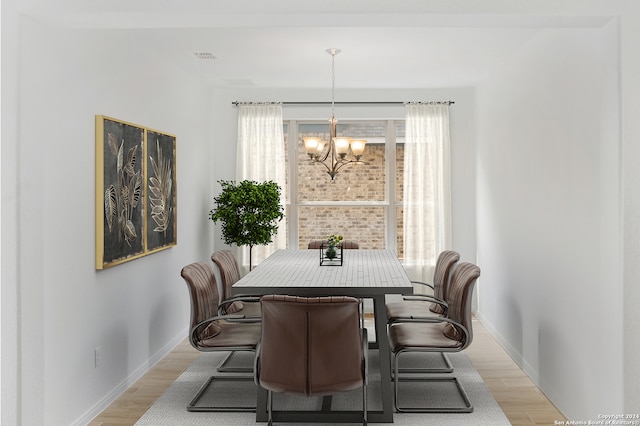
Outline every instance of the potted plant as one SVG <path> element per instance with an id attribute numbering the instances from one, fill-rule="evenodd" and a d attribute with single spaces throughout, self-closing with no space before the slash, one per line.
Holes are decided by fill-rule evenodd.
<path id="1" fill-rule="evenodd" d="M 326 265 L 329 266 L 342 266 L 343 256 L 343 249 L 342 244 L 343 238 L 341 235 L 331 234 L 320 244 L 320 266 Z"/>
<path id="2" fill-rule="evenodd" d="M 343 237 L 340 235 L 332 234 L 327 237 L 327 247 L 325 252 L 325 256 L 329 259 L 334 259 L 337 257 L 336 246 L 342 243 Z"/>
<path id="3" fill-rule="evenodd" d="M 278 222 L 284 218 L 283 208 L 280 202 L 280 187 L 276 182 L 268 181 L 260 183 L 249 180 L 245 180 L 240 182 L 220 180 L 222 191 L 214 200 L 216 207 L 210 211 L 210 219 L 215 223 L 220 221 L 222 225 L 222 239 L 228 245 L 235 244 L 239 246 L 249 245 L 249 266 L 252 270 L 252 249 L 254 245 L 265 245 L 271 242 L 273 237 L 278 231 Z"/>

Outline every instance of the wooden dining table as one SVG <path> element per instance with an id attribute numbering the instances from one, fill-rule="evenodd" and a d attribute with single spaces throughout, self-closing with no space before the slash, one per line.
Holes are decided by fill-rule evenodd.
<path id="1" fill-rule="evenodd" d="M 413 294 L 413 287 L 395 252 L 391 250 L 344 250 L 342 256 L 342 266 L 320 265 L 320 250 L 278 250 L 262 262 L 233 286 L 232 291 L 233 295 L 244 294 L 250 295 L 283 294 L 308 297 L 317 296 L 349 296 L 373 300 L 375 332 L 375 346 L 379 352 L 381 410 L 368 410 L 368 421 L 372 423 L 393 423 L 393 385 L 390 368 L 390 352 L 386 330 L 387 324 L 385 302 L 385 296 L 389 294 Z M 304 422 L 313 417 L 314 421 L 333 422 L 358 422 L 362 414 L 354 411 L 323 411 L 317 412 L 286 412 L 278 413 L 282 422 Z M 267 391 L 259 387 L 257 400 L 256 421 L 267 422 Z"/>

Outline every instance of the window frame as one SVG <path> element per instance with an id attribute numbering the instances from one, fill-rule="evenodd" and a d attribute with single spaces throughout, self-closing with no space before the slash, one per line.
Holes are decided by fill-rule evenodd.
<path id="1" fill-rule="evenodd" d="M 397 145 L 396 124 L 404 123 L 404 119 L 356 119 L 345 121 L 349 123 L 366 122 L 385 122 L 385 196 L 383 200 L 361 201 L 300 201 L 298 194 L 298 144 L 302 143 L 299 139 L 299 124 L 316 124 L 324 121 L 320 119 L 290 119 L 284 121 L 284 127 L 287 131 L 287 155 L 289 160 L 287 168 L 288 188 L 286 211 L 287 217 L 288 247 L 297 249 L 299 245 L 299 207 L 380 207 L 384 208 L 385 236 L 385 248 L 398 252 L 397 241 L 398 236 L 397 229 L 397 208 L 402 206 L 403 202 L 396 199 L 396 176 L 397 162 L 396 153 Z"/>

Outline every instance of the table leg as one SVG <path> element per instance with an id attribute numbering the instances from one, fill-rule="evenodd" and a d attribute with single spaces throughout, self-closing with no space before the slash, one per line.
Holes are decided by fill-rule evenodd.
<path id="1" fill-rule="evenodd" d="M 267 399 L 268 391 L 260 386 L 257 386 L 256 413 L 256 422 L 267 422 L 268 420 L 267 403 Z"/>
<path id="2" fill-rule="evenodd" d="M 376 295 L 374 298 L 374 317 L 376 332 L 376 340 L 378 345 L 379 355 L 379 365 L 381 380 L 381 394 L 383 410 L 380 416 L 376 416 L 376 422 L 385 423 L 393 423 L 393 383 L 391 377 L 390 350 L 387 335 L 387 319 L 386 312 L 385 295 Z"/>

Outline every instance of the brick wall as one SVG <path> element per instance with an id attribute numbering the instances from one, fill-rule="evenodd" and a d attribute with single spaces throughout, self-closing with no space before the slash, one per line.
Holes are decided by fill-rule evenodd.
<path id="1" fill-rule="evenodd" d="M 347 240 L 356 241 L 362 249 L 385 249 L 385 216 L 383 207 L 315 207 L 301 206 L 299 210 L 299 248 L 306 248 L 309 241 L 326 239 L 327 235 L 334 233 L 341 235 Z"/>
<path id="2" fill-rule="evenodd" d="M 362 160 L 367 164 L 352 164 L 344 166 L 332 182 L 324 166 L 310 162 L 304 148 L 301 137 L 316 136 L 329 140 L 328 127 L 326 132 L 313 132 L 301 133 L 298 143 L 298 197 L 301 202 L 318 201 L 384 201 L 386 193 L 385 182 L 385 146 L 381 144 L 367 144 Z M 301 206 L 299 210 L 299 248 L 306 248 L 309 240 L 322 239 L 332 233 L 343 235 L 345 239 L 357 241 L 362 249 L 385 249 L 385 208 L 381 206 Z M 346 135 L 355 138 L 384 140 L 386 122 L 362 122 L 355 124 L 349 124 L 338 127 L 338 135 Z M 403 144 L 396 147 L 396 200 L 402 201 L 403 158 L 404 153 Z M 399 257 L 402 257 L 402 208 L 397 208 L 398 216 L 397 228 Z"/>

